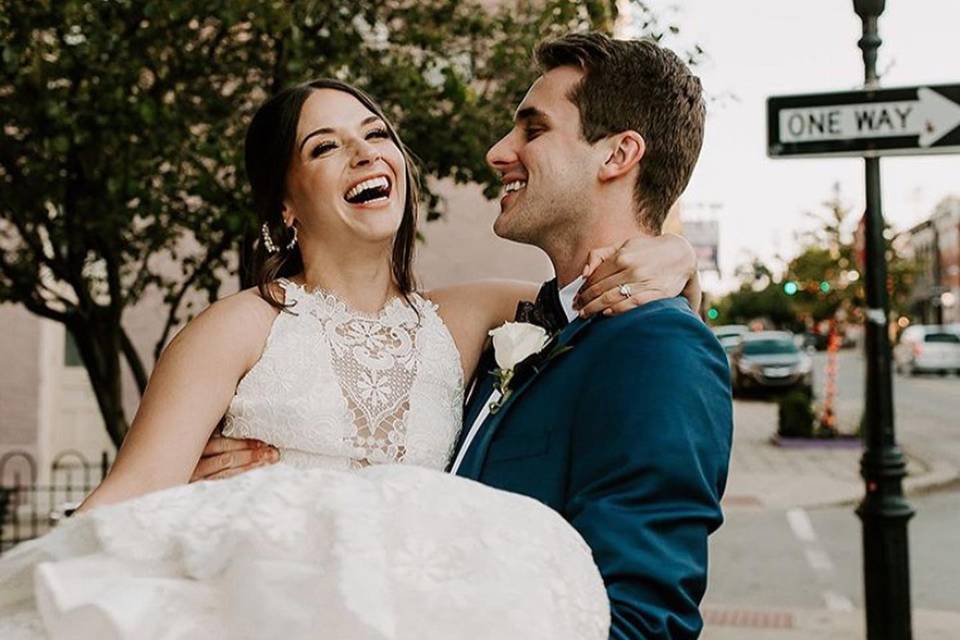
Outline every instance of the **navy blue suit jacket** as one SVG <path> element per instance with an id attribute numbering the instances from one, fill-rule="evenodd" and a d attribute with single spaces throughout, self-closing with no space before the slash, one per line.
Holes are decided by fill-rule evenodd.
<path id="1" fill-rule="evenodd" d="M 698 637 L 703 625 L 698 606 L 706 588 L 708 535 L 722 523 L 720 502 L 726 480 L 732 436 L 732 411 L 727 360 L 717 340 L 681 298 L 653 302 L 616 317 L 573 322 L 558 336 L 558 345 L 573 347 L 521 382 L 499 411 L 487 418 L 467 452 L 457 474 L 491 486 L 536 498 L 561 513 L 579 532 L 591 548 L 607 588 L 612 613 L 611 639 L 678 639 Z M 464 413 L 465 433 L 493 389 L 494 377 L 482 370 Z"/>

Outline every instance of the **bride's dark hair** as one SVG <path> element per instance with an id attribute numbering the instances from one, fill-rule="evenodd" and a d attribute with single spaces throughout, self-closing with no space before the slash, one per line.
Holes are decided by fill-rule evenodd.
<path id="1" fill-rule="evenodd" d="M 323 78 L 297 85 L 283 90 L 264 103 L 255 114 L 247 131 L 245 142 L 245 164 L 260 225 L 266 224 L 273 244 L 281 251 L 274 253 L 268 252 L 262 237 L 255 250 L 254 261 L 255 282 L 262 297 L 275 307 L 286 308 L 273 284 L 277 278 L 294 276 L 304 270 L 302 256 L 298 246 L 287 249 L 293 233 L 283 224 L 281 213 L 287 177 L 296 141 L 296 133 L 303 104 L 316 89 L 331 89 L 350 94 L 384 122 L 390 137 L 400 150 L 404 159 L 407 188 L 402 219 L 394 241 L 391 261 L 393 278 L 402 295 L 409 302 L 408 294 L 415 290 L 416 284 L 412 266 L 416 240 L 416 230 L 419 213 L 419 175 L 410 153 L 401 141 L 394 127 L 374 100 L 365 92 L 341 81 Z"/>

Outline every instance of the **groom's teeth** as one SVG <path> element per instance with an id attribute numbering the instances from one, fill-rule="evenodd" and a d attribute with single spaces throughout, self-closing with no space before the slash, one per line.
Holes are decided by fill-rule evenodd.
<path id="1" fill-rule="evenodd" d="M 504 187 L 504 192 L 509 193 L 521 190 L 528 184 L 524 181 L 512 181 L 514 182 L 507 183 Z"/>

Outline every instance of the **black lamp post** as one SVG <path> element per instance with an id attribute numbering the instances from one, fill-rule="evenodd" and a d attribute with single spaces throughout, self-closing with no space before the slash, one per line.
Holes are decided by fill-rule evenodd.
<path id="1" fill-rule="evenodd" d="M 914 513 L 903 497 L 902 480 L 906 473 L 906 461 L 895 440 L 890 348 L 888 329 L 889 311 L 883 218 L 881 202 L 879 157 L 865 157 L 866 193 L 865 234 L 865 290 L 867 307 L 865 329 L 866 368 L 865 447 L 861 462 L 861 473 L 866 485 L 865 496 L 857 511 L 863 526 L 864 572 L 867 640 L 908 640 L 912 639 L 910 603 L 907 522 Z M 885 7 L 885 0 L 853 0 L 854 9 L 863 21 L 863 37 L 857 42 L 863 53 L 866 90 L 876 89 L 879 83 L 876 70 L 877 50 L 881 43 L 877 28 L 878 19 Z"/>

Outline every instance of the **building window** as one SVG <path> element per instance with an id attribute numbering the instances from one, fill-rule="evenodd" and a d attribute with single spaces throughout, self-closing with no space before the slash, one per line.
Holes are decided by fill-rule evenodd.
<path id="1" fill-rule="evenodd" d="M 74 338 L 69 330 L 65 330 L 64 365 L 68 367 L 82 367 L 83 365 L 79 351 Z"/>

